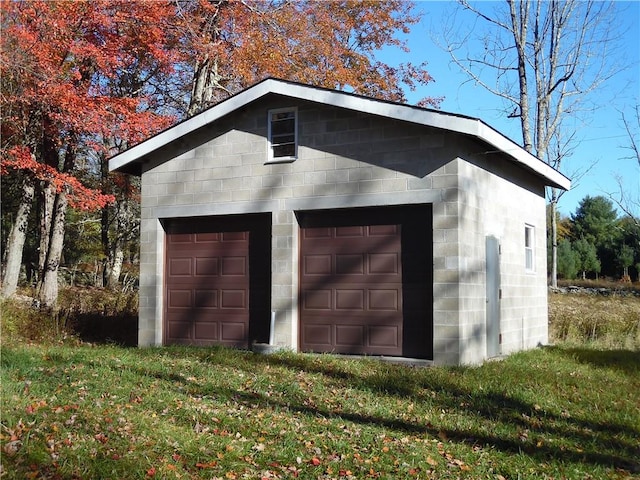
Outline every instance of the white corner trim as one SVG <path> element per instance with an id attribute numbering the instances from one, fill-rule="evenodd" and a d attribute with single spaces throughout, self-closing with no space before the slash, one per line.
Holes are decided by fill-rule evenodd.
<path id="1" fill-rule="evenodd" d="M 157 259 L 155 267 L 155 293 L 156 297 L 155 304 L 155 314 L 154 318 L 155 324 L 155 346 L 162 346 L 164 335 L 164 288 L 165 254 L 165 232 L 159 219 L 155 219 L 155 232 L 156 240 L 155 247 L 156 251 L 155 254 Z"/>

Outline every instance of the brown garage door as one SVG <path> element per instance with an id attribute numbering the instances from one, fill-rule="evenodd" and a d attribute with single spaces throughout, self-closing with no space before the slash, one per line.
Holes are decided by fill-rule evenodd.
<path id="1" fill-rule="evenodd" d="M 264 341 L 264 331 L 268 321 L 268 295 L 270 288 L 268 277 L 270 256 L 265 253 L 268 234 L 265 230 L 266 222 L 256 223 L 243 219 L 206 217 L 198 220 L 174 221 L 168 225 L 166 238 L 165 309 L 165 344 L 218 345 L 247 348 L 252 339 Z M 253 244 L 263 245 L 257 249 Z"/>
<path id="2" fill-rule="evenodd" d="M 430 358 L 432 354 L 430 294 L 431 290 L 431 261 L 430 208 L 413 208 L 359 209 L 344 211 L 299 213 L 301 232 L 300 257 L 300 343 L 303 351 L 400 356 Z"/>

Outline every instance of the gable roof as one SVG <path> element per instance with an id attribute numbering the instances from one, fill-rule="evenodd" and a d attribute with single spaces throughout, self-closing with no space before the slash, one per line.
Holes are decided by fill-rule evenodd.
<path id="1" fill-rule="evenodd" d="M 293 98 L 366 113 L 441 129 L 474 137 L 492 146 L 505 154 L 515 162 L 543 178 L 546 185 L 566 190 L 570 189 L 570 180 L 559 172 L 551 167 L 481 120 L 476 118 L 371 98 L 341 91 L 328 89 L 272 78 L 267 78 L 204 111 L 173 126 L 113 157 L 109 161 L 109 170 L 140 174 L 141 164 L 147 156 L 176 140 L 193 132 L 269 94 L 275 94 Z"/>

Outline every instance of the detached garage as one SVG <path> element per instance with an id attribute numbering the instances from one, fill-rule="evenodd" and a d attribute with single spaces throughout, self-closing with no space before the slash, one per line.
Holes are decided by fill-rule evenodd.
<path id="1" fill-rule="evenodd" d="M 414 358 L 449 364 L 478 363 L 488 358 L 547 342 L 545 186 L 569 189 L 569 180 L 478 119 L 404 105 L 269 78 L 110 159 L 110 170 L 142 176 L 142 195 L 139 345 L 223 345 L 244 349 L 273 339 L 278 346 L 299 351 Z"/>

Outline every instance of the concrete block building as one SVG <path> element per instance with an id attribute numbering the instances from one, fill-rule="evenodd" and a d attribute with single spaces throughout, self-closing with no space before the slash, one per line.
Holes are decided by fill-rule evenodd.
<path id="1" fill-rule="evenodd" d="M 303 352 L 322 352 L 420 359 L 439 364 L 469 364 L 548 342 L 545 187 L 570 188 L 568 179 L 477 118 L 399 104 L 277 79 L 267 79 L 111 158 L 109 169 L 141 176 L 142 192 L 139 346 L 176 344 L 221 345 L 250 349 L 256 343 L 269 343 Z"/>

